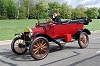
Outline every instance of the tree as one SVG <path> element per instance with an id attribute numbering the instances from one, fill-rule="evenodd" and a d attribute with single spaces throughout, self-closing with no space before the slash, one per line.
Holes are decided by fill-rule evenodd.
<path id="1" fill-rule="evenodd" d="M 73 19 L 77 18 L 81 18 L 81 17 L 80 13 L 76 10 L 73 9 L 72 13 L 71 17 L 72 16 L 71 18 Z"/>
<path id="2" fill-rule="evenodd" d="M 98 15 L 99 15 L 98 8 L 94 7 L 92 8 L 88 8 L 86 12 L 86 13 L 88 16 L 89 17 L 95 19 L 97 19 Z"/>
<path id="3" fill-rule="evenodd" d="M 59 9 L 60 15 L 63 19 L 67 19 L 71 18 L 72 11 L 72 7 L 66 3 L 63 3 L 61 6 L 60 11 Z"/>
<path id="4" fill-rule="evenodd" d="M 50 2 L 48 3 L 49 9 L 55 10 L 59 10 L 60 6 L 60 4 L 56 1 L 54 2 Z"/>
<path id="5" fill-rule="evenodd" d="M 23 5 L 26 3 L 22 2 L 25 0 L 18 0 L 16 1 L 17 7 L 17 17 L 15 18 L 19 19 L 23 19 L 26 18 L 27 14 L 26 13 L 26 7 Z"/>
<path id="6" fill-rule="evenodd" d="M 99 6 L 98 12 L 99 14 L 98 15 L 99 20 L 100 18 L 100 8 Z"/>
<path id="7" fill-rule="evenodd" d="M 0 0 L 0 19 L 6 19 L 7 17 L 7 6 L 5 0 Z"/>
<path id="8" fill-rule="evenodd" d="M 26 16 L 29 20 L 30 18 L 31 17 L 33 16 L 29 13 L 33 13 L 30 11 L 34 11 L 31 9 L 34 9 L 35 5 L 34 4 L 34 0 L 19 0 L 18 5 L 19 3 L 19 9 L 21 5 L 21 7 L 24 7 L 23 12 L 25 12 L 25 18 Z M 25 10 L 24 11 L 24 9 L 25 9 Z M 31 16 L 30 16 L 30 15 L 31 15 Z"/>
<path id="9" fill-rule="evenodd" d="M 59 16 L 60 15 L 59 11 L 61 6 L 57 1 L 53 2 L 49 2 L 48 5 L 49 9 L 48 7 L 49 11 L 49 17 L 51 18 L 54 11 L 58 11 Z"/>
<path id="10" fill-rule="evenodd" d="M 25 7 L 21 5 L 20 7 L 19 5 L 18 11 L 18 15 L 17 19 L 22 19 L 26 18 L 26 8 Z"/>
<path id="11" fill-rule="evenodd" d="M 82 4 L 80 4 L 76 6 L 75 10 L 79 10 L 80 11 L 85 12 L 86 10 L 85 6 Z"/>
<path id="12" fill-rule="evenodd" d="M 14 0 L 7 0 L 7 15 L 9 19 L 15 19 L 17 14 L 16 3 L 15 4 Z"/>
<path id="13" fill-rule="evenodd" d="M 71 19 L 72 17 L 72 19 L 79 18 L 87 17 L 87 14 L 84 12 L 79 11 L 77 10 L 73 10 L 72 13 L 71 17 L 72 15 Z"/>
<path id="14" fill-rule="evenodd" d="M 84 6 L 85 5 L 80 4 L 78 5 L 77 6 L 73 11 L 72 14 L 72 18 L 78 18 L 87 17 L 87 14 L 85 13 L 86 9 Z"/>
<path id="15" fill-rule="evenodd" d="M 38 2 L 36 4 L 36 8 L 39 14 L 40 19 L 41 18 L 45 18 L 48 17 L 47 11 L 48 9 L 48 3 L 47 5 L 46 0 L 38 0 Z"/>
<path id="16" fill-rule="evenodd" d="M 37 13 L 36 6 L 35 5 L 31 5 L 29 13 L 29 19 L 34 19 L 32 18 L 36 19 L 37 17 Z"/>

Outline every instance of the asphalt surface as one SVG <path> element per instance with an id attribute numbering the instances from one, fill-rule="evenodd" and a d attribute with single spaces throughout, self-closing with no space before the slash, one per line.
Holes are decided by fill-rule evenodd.
<path id="1" fill-rule="evenodd" d="M 67 43 L 62 51 L 61 49 L 60 49 L 58 45 L 54 44 L 50 44 L 50 52 L 46 58 L 42 60 L 37 61 L 32 58 L 29 53 L 29 51 L 24 55 L 17 55 L 12 52 L 10 45 L 11 41 L 1 42 L 0 43 L 0 66 L 100 66 L 100 33 L 99 31 L 97 32 L 91 33 L 93 34 L 89 36 L 90 40 L 90 42 L 87 48 L 83 49 L 79 49 L 81 48 L 79 47 L 77 42 L 75 41 L 76 42 Z"/>

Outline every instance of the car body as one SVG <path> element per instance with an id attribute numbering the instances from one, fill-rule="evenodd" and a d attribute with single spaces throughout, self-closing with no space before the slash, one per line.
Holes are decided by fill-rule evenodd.
<path id="1" fill-rule="evenodd" d="M 90 21 L 91 22 L 93 21 L 89 18 L 80 18 L 76 19 L 72 19 L 63 21 L 59 23 L 53 23 L 52 21 L 48 21 L 45 23 L 36 23 L 36 27 L 34 28 L 25 28 L 23 33 L 19 34 L 14 34 L 19 36 L 17 37 L 12 41 L 11 46 L 12 51 L 16 54 L 21 55 L 27 52 L 27 47 L 29 47 L 29 50 L 32 57 L 37 60 L 44 59 L 48 54 L 50 50 L 50 47 L 49 42 L 54 42 L 54 43 L 59 45 L 62 48 L 64 45 L 65 44 L 68 42 L 72 42 L 74 40 L 78 40 L 79 46 L 82 48 L 86 48 L 88 46 L 89 40 L 88 35 L 92 34 L 91 33 L 89 30 L 84 28 L 84 25 L 88 25 Z M 62 41 L 65 43 L 60 43 Z M 17 43 L 17 47 L 16 45 Z"/>

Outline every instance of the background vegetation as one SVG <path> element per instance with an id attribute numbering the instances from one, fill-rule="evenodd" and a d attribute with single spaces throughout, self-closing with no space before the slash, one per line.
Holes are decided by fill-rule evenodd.
<path id="1" fill-rule="evenodd" d="M 0 0 L 0 19 L 35 19 L 39 16 L 36 16 L 39 14 L 40 15 L 39 18 L 44 19 L 51 18 L 52 16 L 53 11 L 55 11 L 55 10 L 59 12 L 59 16 L 63 19 L 69 19 L 76 18 L 85 17 L 89 17 L 95 19 L 100 18 L 100 8 L 95 7 L 87 8 L 83 6 L 85 5 L 80 4 L 76 6 L 78 7 L 74 8 L 70 5 L 68 5 L 66 1 L 66 3 L 59 4 L 59 3 L 55 1 L 56 2 L 51 2 L 47 3 L 46 0 L 37 0 L 36 4 L 35 2 L 34 4 L 34 0 Z"/>
<path id="2" fill-rule="evenodd" d="M 75 7 L 74 9 L 71 5 L 68 5 L 66 1 L 66 3 L 59 4 L 59 3 L 55 1 L 56 2 L 51 2 L 47 3 L 46 0 L 37 0 L 37 3 L 34 2 L 34 0 L 0 0 L 0 41 L 3 40 L 10 40 L 14 38 L 14 34 L 17 32 L 23 32 L 24 28 L 28 25 L 30 26 L 28 27 L 35 27 L 35 23 L 37 22 L 38 14 L 40 19 L 41 18 L 40 22 L 41 20 L 41 22 L 45 22 L 45 19 L 51 18 L 54 11 L 58 11 L 59 12 L 59 16 L 63 19 L 72 19 L 84 17 L 89 17 L 93 19 L 93 22 L 91 23 L 87 26 L 84 27 L 87 28 L 91 31 L 100 30 L 99 25 L 100 25 L 99 21 L 100 23 L 99 17 L 100 19 L 100 8 L 94 7 L 88 8 L 81 4 L 77 5 L 76 9 Z M 19 19 L 21 20 L 16 20 Z M 31 20 L 28 20 L 29 19 Z"/>

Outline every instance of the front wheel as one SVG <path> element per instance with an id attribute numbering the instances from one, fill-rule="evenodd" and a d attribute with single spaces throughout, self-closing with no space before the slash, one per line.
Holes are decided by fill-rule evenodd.
<path id="1" fill-rule="evenodd" d="M 18 37 L 17 37 L 12 41 L 11 46 L 11 48 L 14 53 L 18 55 L 22 55 L 26 53 L 27 52 L 27 48 L 25 46 L 24 40 L 22 38 Z"/>
<path id="2" fill-rule="evenodd" d="M 89 38 L 87 33 L 86 32 L 82 32 L 79 37 L 78 41 L 80 48 L 86 48 L 88 46 L 89 42 Z"/>
<path id="3" fill-rule="evenodd" d="M 48 55 L 50 47 L 49 49 L 49 43 L 47 39 L 43 37 L 38 37 L 34 40 L 33 40 L 29 49 L 31 55 L 35 60 L 39 60 L 43 59 Z"/>

